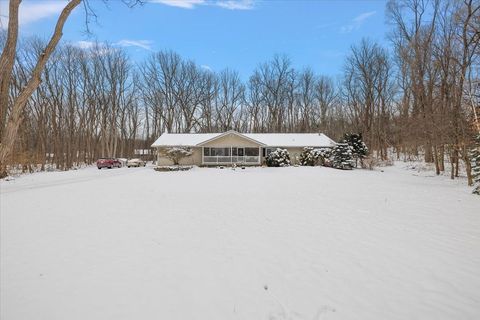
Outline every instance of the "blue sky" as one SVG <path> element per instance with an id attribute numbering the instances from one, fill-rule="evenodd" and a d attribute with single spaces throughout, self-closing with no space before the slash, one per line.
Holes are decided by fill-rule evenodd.
<path id="1" fill-rule="evenodd" d="M 205 67 L 217 71 L 226 68 L 237 70 L 245 80 L 257 65 L 272 58 L 274 54 L 286 54 L 298 69 L 309 66 L 317 73 L 335 76 L 341 73 L 344 58 L 351 46 L 366 37 L 388 46 L 386 35 L 388 28 L 385 22 L 385 11 L 386 1 L 339 1 L 313 0 L 307 1 L 243 0 L 150 0 L 146 5 L 129 8 L 117 0 L 109 0 L 107 7 L 101 0 L 89 0 L 99 20 L 90 24 L 92 35 L 85 35 L 85 14 L 83 8 L 77 8 L 65 27 L 64 40 L 86 48 L 96 40 L 127 48 L 130 56 L 136 61 L 140 61 L 155 51 L 166 49 L 173 50 Z M 38 35 L 46 38 L 51 34 L 56 18 L 64 5 L 63 1 L 24 0 L 21 6 L 21 35 Z M 0 0 L 1 26 L 6 27 L 8 0 Z"/>

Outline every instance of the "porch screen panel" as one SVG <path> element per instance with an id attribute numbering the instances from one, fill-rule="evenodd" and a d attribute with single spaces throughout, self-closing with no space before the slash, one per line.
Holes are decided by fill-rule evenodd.
<path id="1" fill-rule="evenodd" d="M 213 156 L 230 156 L 230 148 L 210 148 L 210 155 Z"/>
<path id="2" fill-rule="evenodd" d="M 245 148 L 245 155 L 248 156 L 259 156 L 259 148 Z"/>

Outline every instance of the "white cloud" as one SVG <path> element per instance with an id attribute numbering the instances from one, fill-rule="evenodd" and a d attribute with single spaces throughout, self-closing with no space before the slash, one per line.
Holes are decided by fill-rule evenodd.
<path id="1" fill-rule="evenodd" d="M 151 0 L 151 2 L 156 3 L 158 3 L 170 6 L 178 7 L 186 9 L 192 9 L 197 5 L 204 4 L 206 0 Z"/>
<path id="2" fill-rule="evenodd" d="M 370 11 L 372 12 L 367 12 L 361 14 L 352 20 L 357 23 L 362 23 L 367 19 L 377 13 L 375 12 L 377 11 Z"/>
<path id="3" fill-rule="evenodd" d="M 357 30 L 363 25 L 365 21 L 371 17 L 376 14 L 376 11 L 369 11 L 371 12 L 366 12 L 359 15 L 353 19 L 352 19 L 351 23 L 348 24 L 341 27 L 340 30 L 343 33 L 349 33 L 355 30 Z"/>
<path id="4" fill-rule="evenodd" d="M 233 10 L 249 10 L 253 9 L 254 5 L 254 1 L 252 0 L 220 0 L 216 2 L 215 1 L 215 5 L 226 9 Z"/>
<path id="5" fill-rule="evenodd" d="M 74 43 L 73 44 L 73 45 L 82 49 L 89 49 L 95 46 L 96 43 L 91 41 L 78 41 Z"/>
<path id="6" fill-rule="evenodd" d="M 133 40 L 123 39 L 119 41 L 114 44 L 116 45 L 124 47 L 138 47 L 147 50 L 152 50 L 151 46 L 153 43 L 152 41 L 148 40 Z"/>
<path id="7" fill-rule="evenodd" d="M 147 50 L 152 51 L 151 45 L 153 44 L 153 41 L 147 40 L 134 40 L 122 39 L 112 44 L 113 46 L 122 47 L 136 47 Z M 80 40 L 73 43 L 73 45 L 79 48 L 87 50 L 90 49 L 97 49 L 95 50 L 102 49 L 109 46 L 104 42 L 100 42 Z M 112 50 L 114 48 L 109 48 Z"/>
<path id="8" fill-rule="evenodd" d="M 150 2 L 154 3 L 165 4 L 163 5 L 173 6 L 186 9 L 193 9 L 200 5 L 214 6 L 230 10 L 250 10 L 254 8 L 254 0 L 150 0 Z"/>
<path id="9" fill-rule="evenodd" d="M 24 25 L 35 22 L 42 19 L 49 18 L 53 16 L 58 16 L 67 3 L 65 0 L 60 0 L 54 1 L 50 0 L 46 1 L 40 0 L 34 1 L 23 1 L 19 8 L 19 25 Z M 8 1 L 4 1 L 0 0 L 0 28 L 7 28 L 8 24 Z"/>
<path id="10" fill-rule="evenodd" d="M 119 50 L 110 46 L 106 43 L 105 42 L 93 41 L 86 41 L 82 40 L 74 42 L 73 41 L 72 45 L 84 50 L 87 55 L 92 56 L 102 56 L 107 54 L 111 52 L 115 52 L 115 50 Z"/>

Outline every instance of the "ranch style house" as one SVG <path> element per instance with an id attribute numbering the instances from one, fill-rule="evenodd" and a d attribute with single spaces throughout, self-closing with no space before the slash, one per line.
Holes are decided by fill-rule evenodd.
<path id="1" fill-rule="evenodd" d="M 185 165 L 210 166 L 225 165 L 260 165 L 265 162 L 265 158 L 271 152 L 279 148 L 285 149 L 289 152 L 291 160 L 295 161 L 303 150 L 304 147 L 325 148 L 332 148 L 336 144 L 332 139 L 321 133 L 240 133 L 233 130 L 222 133 L 194 133 L 174 134 L 165 132 L 152 144 L 152 148 L 156 148 L 157 160 L 157 165 L 161 166 L 172 165 L 172 161 L 165 157 L 163 153 L 167 148 L 176 147 L 189 147 L 193 152 L 191 156 L 181 159 L 180 164 Z"/>

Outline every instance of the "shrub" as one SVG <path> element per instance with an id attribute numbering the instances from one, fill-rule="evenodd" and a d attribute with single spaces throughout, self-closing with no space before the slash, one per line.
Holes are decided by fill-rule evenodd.
<path id="1" fill-rule="evenodd" d="M 349 170 L 353 169 L 354 165 L 353 154 L 352 147 L 345 143 L 339 143 L 334 147 L 333 152 L 333 158 L 332 165 L 333 167 L 338 169 Z"/>
<path id="2" fill-rule="evenodd" d="M 277 149 L 269 154 L 266 158 L 266 162 L 267 166 L 272 167 L 281 167 L 288 166 L 291 164 L 289 152 L 285 149 L 283 149 L 277 148 Z"/>
<path id="3" fill-rule="evenodd" d="M 300 155 L 300 159 L 299 160 L 301 165 L 305 166 L 328 165 L 331 159 L 332 153 L 332 149 L 328 148 L 319 148 L 305 147 L 303 151 Z"/>
<path id="4" fill-rule="evenodd" d="M 319 156 L 320 164 L 324 166 L 330 166 L 332 161 L 333 153 L 333 149 L 331 148 L 320 148 L 316 149 Z"/>
<path id="5" fill-rule="evenodd" d="M 168 147 L 170 148 L 166 148 L 163 152 L 163 155 L 172 161 L 174 165 L 179 165 L 180 162 L 183 158 L 191 156 L 193 153 L 191 148 L 187 147 Z"/>
<path id="6" fill-rule="evenodd" d="M 189 170 L 193 168 L 193 166 L 159 166 L 154 168 L 155 171 L 163 172 L 176 171 L 185 171 Z"/>
<path id="7" fill-rule="evenodd" d="M 320 156 L 316 149 L 315 149 L 311 147 L 305 147 L 300 155 L 299 160 L 300 164 L 303 166 L 313 166 L 318 165 L 319 160 L 319 156 Z"/>

